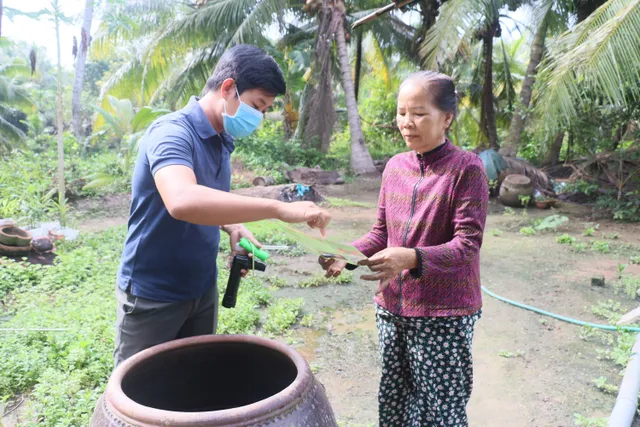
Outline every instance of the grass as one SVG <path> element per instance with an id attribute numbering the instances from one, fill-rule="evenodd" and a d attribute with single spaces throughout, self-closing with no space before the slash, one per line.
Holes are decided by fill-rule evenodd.
<path id="1" fill-rule="evenodd" d="M 610 300 L 598 302 L 598 305 L 591 307 L 591 312 L 595 315 L 602 318 L 607 320 L 609 323 L 614 324 L 619 320 L 623 313 L 621 307 L 621 303 Z"/>
<path id="2" fill-rule="evenodd" d="M 635 300 L 638 295 L 638 290 L 640 290 L 640 277 L 630 274 L 620 273 L 619 277 L 614 286 L 618 292 L 622 292 L 629 298 Z"/>
<path id="3" fill-rule="evenodd" d="M 606 377 L 602 376 L 592 381 L 598 390 L 602 391 L 604 393 L 616 396 L 618 392 L 618 387 L 607 382 L 608 381 Z"/>
<path id="4" fill-rule="evenodd" d="M 315 274 L 308 278 L 301 281 L 297 283 L 297 287 L 304 288 L 309 288 L 316 287 L 333 284 L 347 284 L 351 283 L 353 279 L 353 275 L 348 272 L 343 272 L 341 275 L 335 278 L 326 278 L 324 274 L 320 273 Z"/>
<path id="5" fill-rule="evenodd" d="M 20 276 L 19 284 L 13 286 L 11 297 L 4 300 L 11 316 L 1 324 L 1 328 L 61 328 L 67 330 L 56 332 L 40 332 L 0 333 L 0 397 L 5 400 L 22 393 L 29 393 L 29 419 L 41 418 L 46 425 L 80 426 L 87 425 L 97 398 L 102 392 L 113 366 L 112 358 L 115 314 L 114 279 L 124 238 L 124 227 L 93 236 L 82 236 L 78 241 L 63 243 L 58 246 L 59 257 L 53 266 L 39 268 L 3 261 L 0 271 L 4 281 L 8 276 Z"/>
<path id="6" fill-rule="evenodd" d="M 524 235 L 525 236 L 532 236 L 536 234 L 536 232 L 534 228 L 529 226 L 525 227 L 522 227 L 520 230 L 520 234 Z"/>
<path id="7" fill-rule="evenodd" d="M 593 241 L 591 247 L 592 250 L 605 254 L 610 253 L 611 251 L 611 247 L 609 243 L 610 242 L 602 241 Z"/>
<path id="8" fill-rule="evenodd" d="M 269 307 L 267 313 L 267 320 L 264 325 L 265 331 L 271 334 L 281 334 L 285 332 L 296 323 L 304 302 L 302 298 L 291 299 L 289 298 L 285 298 L 279 300 Z"/>
<path id="9" fill-rule="evenodd" d="M 566 234 L 561 235 L 556 237 L 556 242 L 560 244 L 565 244 L 572 245 L 576 242 L 575 238 L 567 234 Z"/>
<path id="10" fill-rule="evenodd" d="M 505 358 L 515 358 L 522 357 L 524 353 L 521 351 L 510 352 L 508 351 L 502 350 L 499 352 L 499 356 Z"/>
<path id="11" fill-rule="evenodd" d="M 357 207 L 366 208 L 370 209 L 375 208 L 375 205 L 369 203 L 359 202 L 347 199 L 336 198 L 328 197 L 326 200 L 325 204 L 333 208 Z"/>
<path id="12" fill-rule="evenodd" d="M 119 227 L 91 235 L 82 234 L 77 241 L 59 243 L 55 263 L 51 266 L 39 266 L 4 259 L 0 260 L 0 299 L 3 312 L 0 329 L 60 328 L 64 331 L 0 332 L 0 402 L 11 401 L 24 394 L 28 401 L 27 416 L 31 419 L 39 419 L 43 425 L 60 426 L 84 426 L 88 424 L 97 399 L 103 391 L 113 367 L 112 353 L 115 333 L 114 328 L 116 307 L 114 283 L 126 232 L 125 227 Z M 236 306 L 232 309 L 220 308 L 218 332 L 230 334 L 283 333 L 297 323 L 301 313 L 302 299 L 275 299 L 266 287 L 264 273 L 255 273 L 242 280 Z M 219 274 L 219 294 L 223 295 L 228 278 L 227 257 L 223 255 L 218 258 Z M 258 238 L 271 238 L 285 243 L 269 225 L 262 224 L 253 228 Z M 304 318 L 306 324 L 312 322 L 312 315 Z M 284 282 L 273 279 L 278 285 Z"/>
<path id="13" fill-rule="evenodd" d="M 586 417 L 580 414 L 574 414 L 574 425 L 581 427 L 607 427 L 608 418 L 598 418 Z"/>

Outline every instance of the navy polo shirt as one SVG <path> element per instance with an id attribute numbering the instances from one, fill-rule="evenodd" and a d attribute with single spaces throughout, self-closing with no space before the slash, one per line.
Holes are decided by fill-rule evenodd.
<path id="1" fill-rule="evenodd" d="M 167 210 L 158 191 L 153 176 L 159 169 L 172 165 L 183 165 L 193 169 L 198 184 L 222 191 L 230 191 L 230 155 L 234 149 L 233 138 L 225 133 L 217 134 L 198 103 L 196 97 L 192 97 L 183 109 L 160 117 L 148 128 L 141 140 L 132 180 L 132 198 L 127 236 L 117 279 L 118 287 L 136 296 L 162 302 L 177 302 L 195 299 L 202 296 L 215 284 L 217 276 L 216 262 L 220 236 L 219 227 L 198 225 L 174 219 Z"/>

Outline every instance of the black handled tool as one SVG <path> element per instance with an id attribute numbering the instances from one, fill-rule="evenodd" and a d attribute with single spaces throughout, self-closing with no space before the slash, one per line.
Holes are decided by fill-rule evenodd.
<path id="1" fill-rule="evenodd" d="M 222 306 L 226 308 L 231 308 L 235 307 L 240 281 L 242 277 L 241 274 L 242 270 L 255 270 L 263 272 L 266 270 L 266 263 L 245 255 L 236 255 L 233 260 L 229 277 L 225 293 L 222 302 Z"/>
<path id="2" fill-rule="evenodd" d="M 322 258 L 327 260 L 331 259 L 345 261 L 342 257 L 330 254 L 322 254 L 321 256 Z M 359 267 L 357 266 L 359 265 L 348 263 L 347 263 L 345 267 L 346 270 L 352 271 Z"/>

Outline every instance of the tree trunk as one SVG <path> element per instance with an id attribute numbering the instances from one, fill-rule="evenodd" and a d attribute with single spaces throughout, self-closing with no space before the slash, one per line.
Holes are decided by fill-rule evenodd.
<path id="1" fill-rule="evenodd" d="M 291 118 L 292 118 L 293 108 L 290 92 L 288 88 L 283 98 L 284 106 L 284 110 L 283 114 L 284 116 L 283 120 L 284 134 L 284 140 L 290 140 L 293 134 L 293 124 Z"/>
<path id="2" fill-rule="evenodd" d="M 565 131 L 560 131 L 556 136 L 554 140 L 549 148 L 546 156 L 542 163 L 542 167 L 554 166 L 558 164 L 561 151 L 565 135 Z"/>
<path id="3" fill-rule="evenodd" d="M 439 13 L 439 8 L 448 0 L 420 0 L 419 2 L 421 18 L 421 23 L 420 27 L 416 33 L 414 42 L 409 51 L 411 57 L 418 57 L 419 48 L 427 33 L 435 23 L 437 17 Z"/>
<path id="4" fill-rule="evenodd" d="M 322 153 L 327 153 L 330 147 L 331 137 L 336 118 L 333 96 L 331 50 L 334 28 L 332 9 L 328 6 L 328 0 L 323 0 L 322 10 L 318 11 L 318 29 L 311 67 L 312 71 L 300 101 L 298 126 L 294 135 L 295 138 L 315 143 L 315 147 Z"/>
<path id="5" fill-rule="evenodd" d="M 504 145 L 500 149 L 500 154 L 512 157 L 515 157 L 520 143 L 521 137 L 525 127 L 528 113 L 527 110 L 530 104 L 532 93 L 532 87 L 535 81 L 536 73 L 545 49 L 545 41 L 548 28 L 548 18 L 545 18 L 538 29 L 533 42 L 530 55 L 530 59 L 521 91 L 520 96 L 520 103 L 516 107 L 510 126 L 508 135 Z"/>
<path id="6" fill-rule="evenodd" d="M 55 17 L 55 24 L 57 48 L 57 140 L 58 162 L 58 203 L 61 225 L 65 225 L 65 191 L 64 168 L 64 153 L 63 130 L 63 116 L 62 93 L 62 74 L 61 55 L 60 42 L 59 25 L 60 21 L 57 15 Z M 56 0 L 54 10 L 56 14 L 58 10 Z"/>
<path id="7" fill-rule="evenodd" d="M 493 89 L 493 80 L 492 76 L 493 70 L 493 63 L 492 59 L 493 47 L 493 41 L 497 26 L 500 25 L 494 23 L 488 28 L 482 36 L 484 63 L 484 75 L 481 114 L 481 128 L 489 148 L 497 149 L 499 148 L 496 124 Z"/>
<path id="8" fill-rule="evenodd" d="M 351 74 L 351 70 L 345 38 L 343 22 L 343 16 L 341 10 L 334 10 L 333 14 L 337 24 L 336 29 L 336 41 L 340 66 L 342 74 L 342 83 L 345 94 L 351 139 L 351 167 L 354 173 L 359 174 L 378 173 L 365 142 L 360 120 Z"/>
<path id="9" fill-rule="evenodd" d="M 576 0 L 577 16 L 577 22 L 579 23 L 583 21 L 591 15 L 592 13 L 606 2 L 606 0 Z"/>
<path id="10" fill-rule="evenodd" d="M 72 96 L 72 110 L 74 133 L 77 139 L 80 140 L 84 138 L 84 133 L 82 129 L 82 124 L 81 97 L 84 80 L 85 67 L 87 52 L 90 42 L 90 33 L 93 15 L 94 0 L 86 0 L 82 27 L 80 45 L 77 53 L 76 66 Z"/>
<path id="11" fill-rule="evenodd" d="M 363 43 L 362 31 L 363 30 L 359 29 L 357 35 L 356 63 L 355 66 L 355 97 L 357 102 L 359 98 L 359 94 L 361 73 L 362 57 L 362 41 Z"/>

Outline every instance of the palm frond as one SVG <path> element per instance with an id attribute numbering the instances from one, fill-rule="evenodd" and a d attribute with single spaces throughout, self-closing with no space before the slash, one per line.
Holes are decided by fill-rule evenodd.
<path id="1" fill-rule="evenodd" d="M 138 105 L 159 99 L 163 94 L 168 94 L 171 102 L 184 101 L 190 95 L 198 93 L 203 86 L 215 62 L 228 47 L 237 43 L 247 42 L 260 46 L 266 46 L 270 43 L 263 34 L 267 25 L 272 22 L 274 14 L 283 13 L 287 4 L 286 0 L 219 0 L 181 14 L 167 26 L 154 34 L 145 48 L 132 60 L 122 66 L 107 82 L 103 88 L 102 97 L 109 93 L 121 98 L 126 92 L 130 98 L 134 94 Z M 171 88 L 170 94 L 166 91 Z"/>
<path id="2" fill-rule="evenodd" d="M 364 49 L 364 58 L 373 74 L 381 78 L 384 82 L 388 89 L 391 89 L 391 85 L 390 72 L 388 64 L 376 37 L 370 32 L 369 32 L 364 40 L 363 51 Z"/>
<path id="3" fill-rule="evenodd" d="M 593 21 L 587 20 L 577 26 L 572 33 L 566 34 L 551 54 L 551 60 L 546 65 L 541 74 L 541 86 L 539 92 L 539 108 L 556 126 L 560 120 L 569 122 L 577 115 L 576 103 L 581 101 L 584 88 L 594 92 L 615 105 L 625 105 L 640 98 L 640 72 L 637 65 L 640 61 L 640 0 L 610 0 L 594 13 Z M 584 34 L 586 26 L 591 30 L 589 38 L 584 39 L 576 35 Z M 611 16 L 607 21 L 602 19 L 604 15 Z M 601 23 L 598 27 L 594 27 L 594 21 Z"/>
<path id="4" fill-rule="evenodd" d="M 143 37 L 152 35 L 169 22 L 175 19 L 179 14 L 184 13 L 188 10 L 182 3 L 171 0 L 131 0 L 110 8 L 103 15 L 92 44 L 92 56 L 98 59 L 108 57 L 115 51 L 117 47 Z"/>
<path id="5" fill-rule="evenodd" d="M 286 32 L 276 44 L 276 48 L 281 49 L 289 47 L 289 49 L 304 41 L 313 40 L 318 29 L 318 25 L 316 21 L 314 21 L 303 26 L 297 26 L 290 24 L 287 28 Z"/>
<path id="6" fill-rule="evenodd" d="M 453 58 L 458 51 L 463 39 L 477 28 L 482 12 L 483 5 L 481 1 L 471 0 L 448 0 L 440 9 L 440 14 L 434 25 L 430 28 L 421 44 L 419 51 L 420 58 L 423 58 L 423 65 L 429 69 L 433 69 L 437 67 L 438 63 L 444 62 L 444 60 Z"/>
<path id="7" fill-rule="evenodd" d="M 22 130 L 18 128 L 8 121 L 0 114 L 0 133 L 3 135 L 7 142 L 12 142 L 17 143 L 24 140 L 26 136 Z"/>

